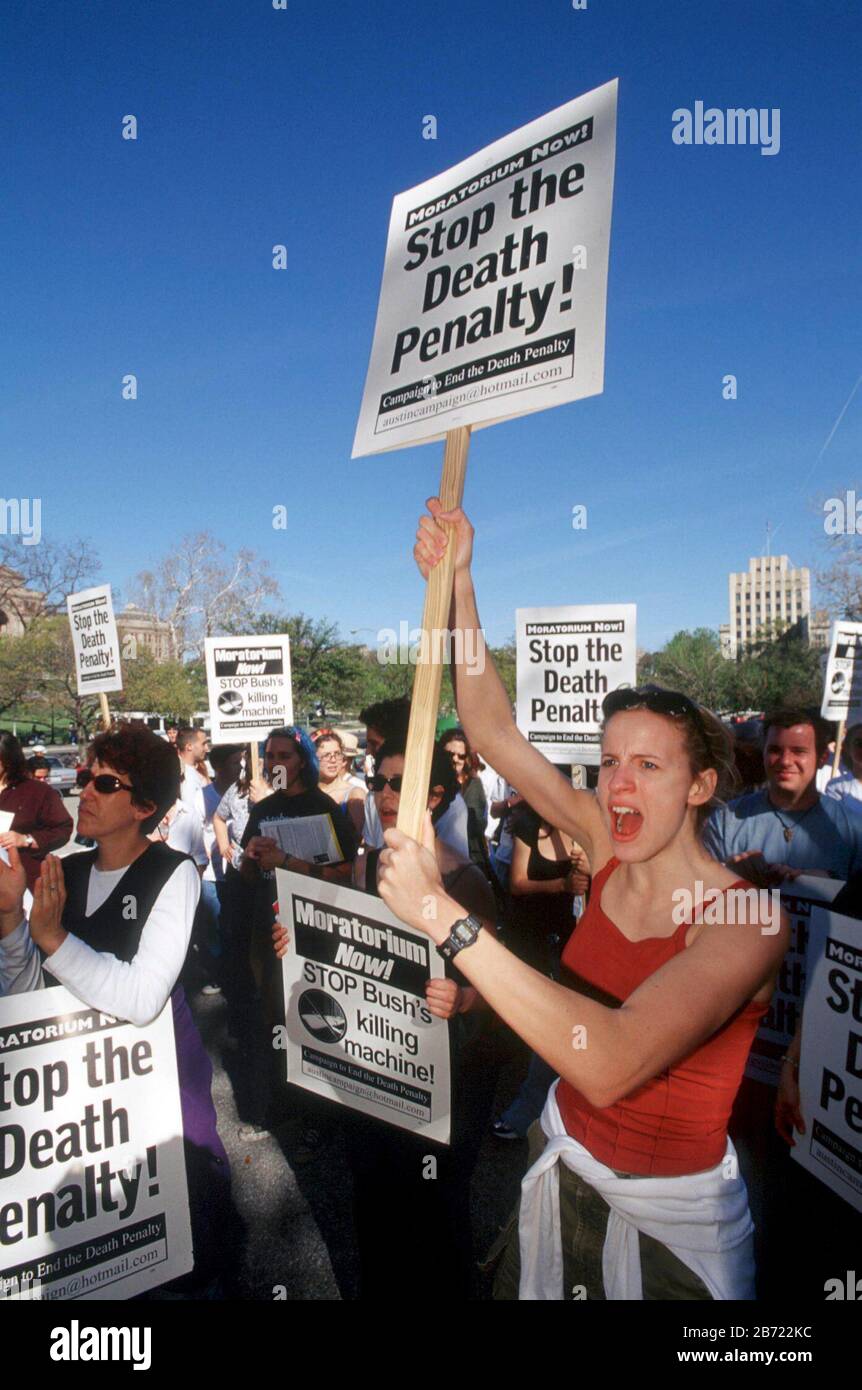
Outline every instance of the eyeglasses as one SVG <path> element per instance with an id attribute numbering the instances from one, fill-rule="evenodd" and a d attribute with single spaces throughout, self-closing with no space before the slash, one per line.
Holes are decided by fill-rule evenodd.
<path id="1" fill-rule="evenodd" d="M 401 774 L 396 774 L 390 778 L 384 777 L 382 774 L 378 773 L 374 775 L 366 778 L 367 785 L 374 792 L 382 792 L 386 786 L 390 786 L 393 792 L 400 793 L 402 788 L 403 778 Z"/>
<path id="2" fill-rule="evenodd" d="M 602 713 L 605 720 L 622 711 L 644 707 L 653 712 L 676 718 L 692 718 L 702 732 L 703 724 L 698 706 L 685 695 L 650 684 L 640 688 L 623 688 L 610 692 L 605 698 L 602 705 Z"/>
<path id="3" fill-rule="evenodd" d="M 342 756 L 342 751 L 338 748 L 322 753 L 318 752 L 318 760 L 323 761 L 329 759 L 336 759 Z"/>
<path id="4" fill-rule="evenodd" d="M 134 791 L 133 787 L 124 783 L 116 776 L 108 774 L 94 775 L 89 769 L 84 769 L 77 774 L 76 782 L 78 787 L 82 789 L 91 784 L 99 794 L 113 794 L 121 790 Z"/>

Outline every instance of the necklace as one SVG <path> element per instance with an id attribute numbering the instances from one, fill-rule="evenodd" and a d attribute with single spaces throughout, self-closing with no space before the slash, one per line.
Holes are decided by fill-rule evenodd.
<path id="1" fill-rule="evenodd" d="M 819 803 L 816 800 L 800 817 L 796 824 L 792 826 L 788 825 L 774 806 L 771 809 L 778 819 L 782 826 L 785 841 L 789 843 L 792 839 L 794 831 L 802 822 L 805 818 L 815 807 Z"/>

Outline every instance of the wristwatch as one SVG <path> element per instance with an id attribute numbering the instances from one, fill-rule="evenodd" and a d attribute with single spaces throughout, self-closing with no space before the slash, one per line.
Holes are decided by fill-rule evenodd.
<path id="1" fill-rule="evenodd" d="M 36 842 L 34 838 L 31 834 L 27 834 L 25 838 L 25 847 L 30 848 L 36 846 Z"/>
<path id="2" fill-rule="evenodd" d="M 451 961 L 459 952 L 475 943 L 482 928 L 480 920 L 471 913 L 466 918 L 458 920 L 453 925 L 449 935 L 437 948 L 438 953 L 445 959 Z"/>

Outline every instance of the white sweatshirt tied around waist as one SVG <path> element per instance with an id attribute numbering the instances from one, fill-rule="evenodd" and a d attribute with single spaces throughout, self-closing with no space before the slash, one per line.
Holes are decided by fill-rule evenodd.
<path id="1" fill-rule="evenodd" d="M 638 1232 L 642 1232 L 663 1244 L 703 1281 L 714 1300 L 754 1300 L 753 1228 L 744 1180 L 739 1176 L 735 1149 L 729 1137 L 724 1161 L 712 1169 L 689 1175 L 669 1177 L 622 1177 L 595 1159 L 586 1148 L 566 1133 L 555 1098 L 557 1082 L 550 1089 L 540 1123 L 549 1143 L 523 1180 L 519 1226 L 521 1266 L 520 1300 L 560 1300 L 564 1298 L 558 1162 L 562 1162 L 599 1193 L 610 1207 L 603 1257 L 603 1282 L 607 1300 L 639 1300 L 643 1299 Z"/>

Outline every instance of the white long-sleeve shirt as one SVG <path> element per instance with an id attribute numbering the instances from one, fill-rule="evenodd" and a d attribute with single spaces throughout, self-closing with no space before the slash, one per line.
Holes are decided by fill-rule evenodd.
<path id="1" fill-rule="evenodd" d="M 98 952 L 71 933 L 45 963 L 55 979 L 88 1005 L 142 1027 L 155 1019 L 164 1008 L 182 969 L 191 936 L 192 924 L 200 893 L 200 877 L 193 863 L 180 863 L 158 895 L 142 931 L 137 952 L 132 961 L 125 963 L 109 952 Z M 41 982 L 41 970 L 36 974 L 36 983 L 22 984 L 21 978 L 33 979 L 32 951 L 39 960 L 30 936 L 26 921 L 0 944 L 0 985 L 17 963 L 18 977 L 9 992 L 22 992 L 27 988 L 37 988 Z M 107 898 L 128 868 L 100 872 L 94 865 L 90 872 L 85 916 L 91 916 Z"/>
<path id="2" fill-rule="evenodd" d="M 40 988 L 42 984 L 42 973 L 40 956 L 30 936 L 26 917 L 10 935 L 0 940 L 0 997 L 18 993 L 25 993 Z"/>

